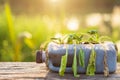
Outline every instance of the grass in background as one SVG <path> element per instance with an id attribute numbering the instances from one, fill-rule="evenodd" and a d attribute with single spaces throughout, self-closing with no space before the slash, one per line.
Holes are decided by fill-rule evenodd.
<path id="1" fill-rule="evenodd" d="M 44 16 L 38 15 L 30 16 L 22 14 L 20 15 L 14 16 L 16 15 L 12 15 L 9 4 L 7 2 L 4 7 L 6 9 L 3 11 L 1 11 L 0 16 L 0 51 L 0 61 L 35 61 L 35 50 L 39 49 L 40 45 L 44 42 L 52 37 L 56 34 L 59 33 L 64 33 L 62 34 L 69 33 L 76 33 L 85 32 L 91 29 L 99 29 L 96 27 L 90 27 L 88 28 L 80 27 L 80 29 L 76 31 L 69 31 L 64 23 L 65 18 L 66 18 L 64 13 L 61 13 L 61 16 L 58 20 L 57 16 L 52 15 L 54 16 L 53 17 L 49 16 Z M 118 29 L 112 30 L 114 31 L 113 34 L 112 38 L 115 42 L 116 41 L 119 39 L 119 31 Z M 116 35 L 117 33 L 117 37 Z"/>
<path id="2" fill-rule="evenodd" d="M 22 55 L 22 49 L 25 45 L 26 46 L 29 48 L 29 52 L 30 51 L 34 49 L 34 45 L 31 39 L 32 38 L 28 36 L 30 35 L 30 36 L 32 35 L 28 32 L 29 33 L 22 33 L 19 37 L 18 34 L 15 33 L 15 28 L 11 12 L 10 7 L 8 2 L 6 2 L 4 6 L 5 10 L 5 12 L 2 12 L 5 14 L 3 18 L 2 16 L 3 20 L 2 19 L 1 24 L 8 24 L 6 25 L 5 26 L 5 30 L 3 25 L 0 26 L 3 31 L 0 30 L 1 36 L 2 40 L 1 38 L 1 42 L 0 44 L 2 45 L 0 51 L 0 60 L 3 61 L 25 61 L 23 60 L 27 58 L 23 56 L 25 55 Z M 27 60 L 32 60 L 32 57 L 29 59 Z M 30 52 L 29 57 L 31 54 Z M 5 34 L 6 33 L 8 34 Z"/>

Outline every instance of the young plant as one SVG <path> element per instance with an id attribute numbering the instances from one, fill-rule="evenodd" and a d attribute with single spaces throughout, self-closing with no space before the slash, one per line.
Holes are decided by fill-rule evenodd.
<path id="1" fill-rule="evenodd" d="M 79 77 L 79 75 L 77 75 L 77 55 L 76 50 L 77 52 L 76 44 L 89 44 L 93 46 L 93 44 L 100 44 L 106 40 L 110 40 L 110 38 L 105 36 L 101 36 L 101 37 L 99 36 L 97 31 L 95 30 L 91 30 L 86 33 L 84 33 L 80 35 L 73 33 L 75 34 L 68 34 L 60 38 L 52 38 L 53 42 L 60 44 L 72 44 L 76 45 L 74 47 L 74 51 L 73 62 L 72 67 L 73 73 L 75 77 Z M 90 54 L 89 62 L 87 68 L 86 74 L 90 76 L 95 75 L 96 68 L 95 64 L 96 66 L 95 62 L 96 64 L 96 53 L 93 47 Z M 64 73 L 67 65 L 68 49 L 67 47 L 66 49 L 66 53 L 63 57 L 62 55 L 61 62 L 61 64 L 59 72 L 59 75 L 64 76 Z M 81 67 L 85 67 L 85 63 L 84 58 L 85 60 L 84 54 L 85 56 L 84 52 L 80 46 L 80 49 L 78 55 L 79 64 Z M 105 67 L 104 72 L 105 76 L 108 76 L 109 74 L 108 65 L 107 67 L 106 59 L 107 57 L 105 56 L 107 56 L 105 52 L 104 59 L 104 69 Z"/>
<path id="2" fill-rule="evenodd" d="M 99 43 L 99 39 L 98 32 L 95 30 L 92 30 L 88 31 L 89 36 L 90 34 L 89 42 L 92 43 Z"/>
<path id="3" fill-rule="evenodd" d="M 110 41 L 112 40 L 108 37 L 106 36 L 99 36 L 98 32 L 95 30 L 91 30 L 87 32 L 90 37 L 89 36 L 88 42 L 95 44 L 101 43 L 107 40 Z"/>

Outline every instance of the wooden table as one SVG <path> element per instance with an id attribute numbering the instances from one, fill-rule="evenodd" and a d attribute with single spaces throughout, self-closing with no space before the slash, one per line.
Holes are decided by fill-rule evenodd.
<path id="1" fill-rule="evenodd" d="M 103 74 L 97 74 L 94 76 L 87 76 L 84 74 L 80 74 L 80 77 L 79 78 L 75 78 L 74 79 L 73 74 L 70 74 L 66 73 L 64 77 L 61 77 L 57 74 L 59 73 L 56 73 L 49 71 L 45 65 L 45 63 L 38 64 L 34 62 L 0 62 L 0 80 L 2 79 L 11 80 L 11 79 L 14 80 L 45 80 L 43 79 L 48 80 L 71 80 L 75 79 L 73 80 L 120 80 L 120 63 L 117 64 L 117 70 L 114 74 L 110 74 L 110 76 L 108 77 L 104 77 Z"/>

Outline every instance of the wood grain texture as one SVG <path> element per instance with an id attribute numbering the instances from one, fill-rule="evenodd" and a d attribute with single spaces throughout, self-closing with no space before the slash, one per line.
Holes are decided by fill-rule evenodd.
<path id="1" fill-rule="evenodd" d="M 84 74 L 80 74 L 80 77 L 78 78 L 74 78 L 73 74 L 71 74 L 65 73 L 65 76 L 63 77 L 61 77 L 58 75 L 59 74 L 48 70 L 45 64 L 45 63 L 38 64 L 34 62 L 0 62 L 0 80 L 2 79 L 9 80 L 62 80 L 60 79 L 65 80 L 74 80 L 72 79 L 77 80 L 120 80 L 120 63 L 117 64 L 117 69 L 115 73 L 109 75 L 111 76 L 107 77 L 104 77 L 103 74 L 97 74 L 94 76 L 87 76 Z"/>

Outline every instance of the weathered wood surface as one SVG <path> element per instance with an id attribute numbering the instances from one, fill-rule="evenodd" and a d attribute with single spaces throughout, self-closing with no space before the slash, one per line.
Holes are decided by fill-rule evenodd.
<path id="1" fill-rule="evenodd" d="M 64 77 L 61 77 L 57 74 L 59 73 L 55 73 L 48 70 L 44 63 L 40 64 L 38 64 L 34 62 L 0 62 L 0 80 L 2 79 L 9 80 L 45 80 L 43 79 L 48 80 L 71 80 L 75 79 L 73 80 L 120 80 L 120 63 L 117 64 L 117 70 L 114 74 L 110 74 L 110 76 L 108 77 L 104 77 L 103 74 L 96 74 L 95 76 L 89 77 L 91 76 L 87 76 L 84 74 L 80 74 L 80 77 L 79 78 L 75 78 L 74 79 L 73 74 L 70 74 L 66 73 Z"/>

